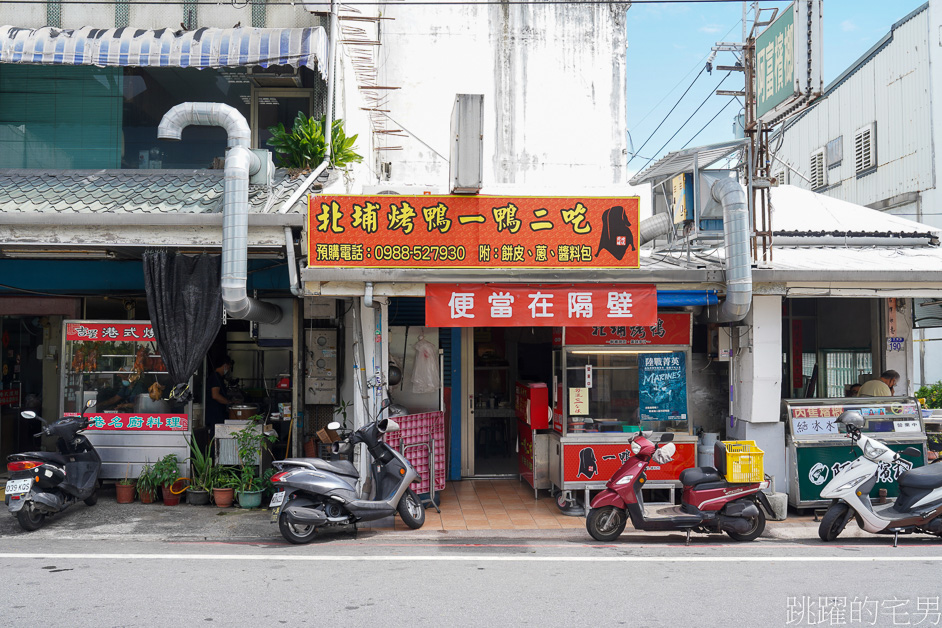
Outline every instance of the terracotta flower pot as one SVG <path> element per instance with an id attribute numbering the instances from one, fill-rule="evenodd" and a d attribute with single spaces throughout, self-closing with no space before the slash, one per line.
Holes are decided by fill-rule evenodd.
<path id="1" fill-rule="evenodd" d="M 181 496 L 180 494 L 175 494 L 171 491 L 171 487 L 165 486 L 161 488 L 164 505 L 171 506 L 175 506 L 179 504 Z"/>
<path id="2" fill-rule="evenodd" d="M 315 439 L 311 438 L 304 442 L 304 453 L 305 457 L 311 458 L 316 457 L 316 445 L 314 440 Z"/>
<path id="3" fill-rule="evenodd" d="M 234 500 L 234 488 L 213 488 L 213 498 L 217 507 L 223 508 L 230 507 Z"/>
<path id="4" fill-rule="evenodd" d="M 118 483 L 116 486 L 116 499 L 117 503 L 124 504 L 131 503 L 134 501 L 135 491 L 135 484 L 124 484 Z"/>
<path id="5" fill-rule="evenodd" d="M 153 491 L 140 491 L 139 494 L 142 504 L 149 504 L 153 503 L 155 497 Z"/>

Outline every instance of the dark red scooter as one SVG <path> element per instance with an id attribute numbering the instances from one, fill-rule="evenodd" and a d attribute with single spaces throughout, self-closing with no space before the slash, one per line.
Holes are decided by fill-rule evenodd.
<path id="1" fill-rule="evenodd" d="M 624 530 L 629 515 L 635 529 L 646 531 L 686 531 L 688 545 L 691 532 L 714 533 L 724 531 L 733 539 L 739 541 L 753 541 L 764 531 L 766 520 L 763 509 L 771 515 L 772 507 L 762 490 L 768 487 L 769 482 L 745 483 L 731 483 L 724 480 L 726 456 L 722 443 L 717 443 L 717 461 L 719 468 L 700 467 L 683 470 L 680 477 L 683 487 L 682 504 L 678 506 L 645 507 L 641 489 L 647 480 L 644 471 L 652 460 L 659 464 L 669 463 L 676 449 L 672 442 L 673 434 L 663 434 L 657 446 L 640 434 L 632 442 L 632 455 L 606 484 L 606 488 L 592 500 L 586 524 L 589 534 L 598 541 L 609 542 L 619 537 Z"/>

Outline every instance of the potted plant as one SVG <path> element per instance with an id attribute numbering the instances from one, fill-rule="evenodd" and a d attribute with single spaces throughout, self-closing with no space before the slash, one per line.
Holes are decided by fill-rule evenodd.
<path id="1" fill-rule="evenodd" d="M 170 453 L 161 458 L 153 467 L 154 481 L 162 490 L 164 504 L 168 506 L 174 506 L 179 503 L 181 490 L 174 492 L 175 484 L 180 476 L 179 467 L 179 461 L 176 454 Z"/>
<path id="2" fill-rule="evenodd" d="M 191 484 L 187 491 L 187 502 L 194 505 L 208 505 L 211 486 L 211 481 L 214 465 L 211 455 L 214 439 L 211 439 L 204 450 L 200 449 L 194 440 L 187 439 L 191 454 L 188 459 L 191 465 Z"/>
<path id="3" fill-rule="evenodd" d="M 256 461 L 261 459 L 262 450 L 267 450 L 269 445 L 277 439 L 276 434 L 266 434 L 261 423 L 262 415 L 256 415 L 251 418 L 252 423 L 233 433 L 233 437 L 236 441 L 240 468 L 239 475 L 238 497 L 240 506 L 244 508 L 252 508 L 260 505 L 263 488 L 261 477 L 257 476 L 255 471 Z"/>
<path id="4" fill-rule="evenodd" d="M 116 499 L 117 503 L 122 504 L 132 503 L 134 501 L 135 493 L 135 481 L 133 478 L 129 478 L 129 471 L 130 463 L 127 463 L 126 468 L 126 473 L 123 479 L 119 479 L 116 485 Z"/>
<path id="5" fill-rule="evenodd" d="M 137 479 L 136 486 L 138 495 L 144 504 L 151 504 L 154 500 L 156 490 L 158 486 L 154 480 L 153 469 L 149 464 L 145 463 Z"/>
<path id="6" fill-rule="evenodd" d="M 323 160 L 326 153 L 327 141 L 325 130 L 326 116 L 319 118 L 309 117 L 299 111 L 290 130 L 280 123 L 267 129 L 273 136 L 266 142 L 272 147 L 280 166 L 291 169 L 309 170 L 318 166 Z M 342 120 L 338 119 L 331 123 L 331 149 L 330 162 L 331 168 L 345 168 L 348 164 L 362 161 L 362 156 L 355 152 L 354 145 L 358 135 L 347 137 L 345 133 Z M 328 181 L 329 172 L 325 171 L 318 180 L 322 182 Z"/>
<path id="7" fill-rule="evenodd" d="M 236 487 L 240 485 L 240 480 L 232 468 L 226 467 L 214 467 L 211 476 L 210 484 L 214 502 L 216 506 L 221 508 L 230 507 L 234 500 L 234 492 Z"/>

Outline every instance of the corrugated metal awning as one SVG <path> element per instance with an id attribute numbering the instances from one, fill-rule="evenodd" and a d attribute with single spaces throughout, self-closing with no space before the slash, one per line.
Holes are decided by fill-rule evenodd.
<path id="1" fill-rule="evenodd" d="M 629 182 L 632 185 L 639 185 L 645 183 L 656 183 L 684 172 L 692 172 L 695 160 L 701 170 L 707 167 L 739 150 L 747 144 L 745 138 L 731 141 L 680 150 L 672 152 L 663 157 L 649 167 L 636 174 Z"/>
<path id="2" fill-rule="evenodd" d="M 51 65 L 84 65 L 107 66 L 220 68 L 224 67 L 284 65 L 314 67 L 326 76 L 327 37 L 323 27 L 303 28 L 202 28 L 191 31 L 165 29 L 151 30 L 130 28 L 102 29 L 86 27 L 78 29 L 60 29 L 49 27 L 36 29 L 2 26 L 0 30 L 0 62 Z"/>

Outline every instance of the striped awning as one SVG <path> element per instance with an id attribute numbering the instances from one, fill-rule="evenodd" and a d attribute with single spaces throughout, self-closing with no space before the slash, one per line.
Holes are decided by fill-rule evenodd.
<path id="1" fill-rule="evenodd" d="M 0 63 L 22 63 L 26 64 L 214 68 L 249 66 L 289 65 L 316 68 L 325 76 L 327 71 L 327 36 L 323 27 L 303 28 L 202 28 L 191 31 L 165 29 L 151 30 L 130 28 L 102 29 L 85 27 L 78 29 L 60 29 L 49 27 L 36 29 L 2 26 L 0 30 Z"/>

